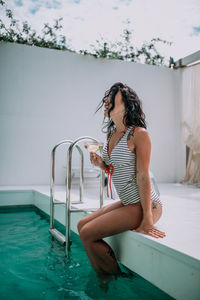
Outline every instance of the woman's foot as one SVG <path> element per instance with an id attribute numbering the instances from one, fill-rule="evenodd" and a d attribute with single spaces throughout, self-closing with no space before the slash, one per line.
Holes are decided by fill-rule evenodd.
<path id="1" fill-rule="evenodd" d="M 120 273 L 115 274 L 117 273 L 112 274 L 114 273 L 109 273 L 102 270 L 97 272 L 97 276 L 99 280 L 100 286 L 99 284 L 100 288 L 102 288 L 106 293 L 108 290 L 109 286 L 109 282 L 112 280 L 116 280 Z"/>

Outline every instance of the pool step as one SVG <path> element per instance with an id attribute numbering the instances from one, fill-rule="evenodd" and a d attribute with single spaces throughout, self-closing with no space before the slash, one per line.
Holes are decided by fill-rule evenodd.
<path id="1" fill-rule="evenodd" d="M 66 245 L 66 239 L 64 235 L 60 232 L 54 228 L 53 229 L 49 229 L 49 231 L 53 237 L 54 237 L 60 242 L 64 245 Z M 70 241 L 70 246 L 72 243 L 72 241 Z"/>

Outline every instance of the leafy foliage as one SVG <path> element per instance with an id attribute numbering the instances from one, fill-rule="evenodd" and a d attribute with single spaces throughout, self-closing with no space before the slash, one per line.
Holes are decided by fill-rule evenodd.
<path id="1" fill-rule="evenodd" d="M 153 38 L 150 43 L 144 42 L 140 49 L 134 48 L 131 42 L 131 38 L 132 32 L 126 29 L 125 29 L 122 36 L 123 40 L 122 42 L 111 43 L 102 41 L 97 40 L 97 47 L 91 45 L 94 49 L 93 56 L 97 57 L 106 57 L 112 59 L 127 60 L 125 61 L 140 62 L 143 60 L 144 64 L 161 65 L 165 65 L 165 57 L 160 55 L 156 49 L 155 44 L 157 42 L 161 42 L 166 43 L 171 45 L 171 42 L 168 42 L 159 38 Z M 84 50 L 80 50 L 80 53 L 87 54 L 91 54 Z"/>
<path id="2" fill-rule="evenodd" d="M 159 38 L 153 38 L 149 43 L 145 42 L 142 45 L 140 49 L 134 47 L 131 41 L 132 32 L 126 28 L 123 33 L 121 42 L 112 43 L 101 38 L 102 41 L 96 40 L 96 46 L 91 43 L 91 51 L 80 49 L 82 50 L 77 51 L 73 50 L 67 45 L 66 38 L 64 35 L 57 36 L 57 32 L 63 28 L 60 23 L 63 19 L 62 17 L 55 21 L 53 27 L 52 27 L 46 22 L 42 30 L 43 35 L 41 36 L 36 33 L 31 27 L 26 20 L 20 25 L 18 20 L 14 19 L 12 11 L 5 6 L 5 2 L 2 0 L 0 0 L 0 6 L 5 9 L 5 13 L 10 22 L 9 27 L 4 24 L 2 20 L 0 20 L 0 41 L 11 42 L 48 48 L 68 51 L 78 53 L 85 55 L 91 55 L 97 58 L 101 58 L 116 59 L 135 62 L 142 62 L 146 64 L 158 65 L 162 65 L 167 66 L 165 63 L 165 58 L 159 54 L 154 43 L 161 42 L 171 45 L 171 42 L 168 42 Z"/>
<path id="3" fill-rule="evenodd" d="M 13 14 L 11 10 L 6 8 L 4 0 L 0 0 L 0 5 L 5 8 L 6 17 L 10 20 L 10 24 L 8 29 L 1 19 L 0 21 L 0 41 L 10 42 L 14 42 L 29 45 L 33 45 L 41 47 L 51 48 L 55 49 L 73 51 L 66 46 L 66 37 L 61 35 L 57 37 L 56 31 L 60 30 L 62 27 L 59 22 L 64 18 L 60 18 L 54 22 L 53 28 L 46 22 L 42 30 L 43 36 L 37 35 L 36 31 L 31 28 L 27 21 L 23 22 L 21 28 L 20 27 L 19 21 L 13 18 Z"/>

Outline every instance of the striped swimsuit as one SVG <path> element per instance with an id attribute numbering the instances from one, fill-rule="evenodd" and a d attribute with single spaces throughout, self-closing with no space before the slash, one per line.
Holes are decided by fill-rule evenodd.
<path id="1" fill-rule="evenodd" d="M 127 144 L 127 137 L 130 131 L 133 126 L 132 126 L 127 129 L 126 133 L 122 137 L 117 144 L 113 149 L 109 158 L 108 153 L 108 144 L 112 135 L 111 133 L 110 136 L 104 144 L 102 158 L 107 165 L 110 165 L 111 163 L 114 168 L 114 171 L 112 175 L 112 181 L 114 185 L 120 199 L 124 205 L 136 203 L 141 201 L 137 184 L 136 179 L 136 154 L 130 151 Z M 163 206 L 159 196 L 154 187 L 151 180 L 151 197 L 152 201 L 158 202 Z"/>

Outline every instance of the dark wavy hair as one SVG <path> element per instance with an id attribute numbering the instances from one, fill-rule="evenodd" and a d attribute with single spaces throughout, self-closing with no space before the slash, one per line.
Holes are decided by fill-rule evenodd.
<path id="1" fill-rule="evenodd" d="M 110 95 L 110 101 L 112 104 L 111 108 L 108 111 L 108 121 L 106 122 L 105 120 L 107 117 L 104 116 L 103 123 L 101 124 L 105 124 L 102 129 L 103 132 L 106 133 L 110 132 L 114 127 L 114 123 L 110 117 L 110 113 L 114 107 L 114 104 L 115 96 L 119 90 L 120 91 L 122 95 L 122 100 L 125 106 L 125 112 L 123 120 L 124 125 L 127 126 L 138 126 L 147 129 L 147 124 L 145 119 L 146 117 L 142 109 L 142 103 L 135 91 L 127 85 L 120 82 L 116 82 L 118 83 L 113 84 L 110 89 L 106 91 L 104 96 L 97 108 L 96 112 L 95 113 L 103 106 L 106 100 Z M 104 128 L 108 128 L 106 132 L 103 131 Z"/>

